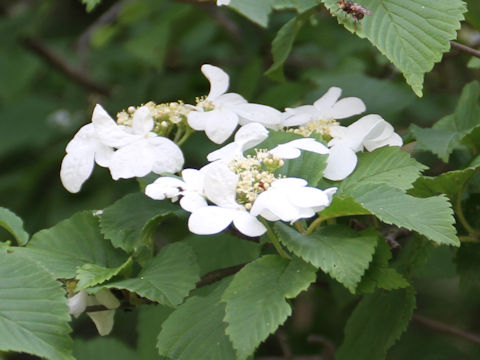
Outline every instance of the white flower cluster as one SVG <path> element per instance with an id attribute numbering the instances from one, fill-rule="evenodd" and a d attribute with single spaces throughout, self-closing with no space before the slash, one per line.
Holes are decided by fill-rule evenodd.
<path id="1" fill-rule="evenodd" d="M 310 218 L 329 205 L 336 191 L 335 187 L 324 190 L 309 186 L 305 179 L 280 176 L 278 171 L 284 164 L 284 160 L 297 158 L 305 151 L 328 155 L 326 168 L 323 175 L 326 179 L 337 181 L 344 179 L 354 171 L 357 161 L 356 153 L 363 150 L 372 151 L 380 147 L 402 145 L 402 140 L 393 127 L 378 115 L 366 115 L 347 127 L 341 126 L 337 120 L 361 114 L 366 108 L 361 100 L 353 97 L 340 99 L 341 89 L 333 87 L 312 105 L 288 108 L 283 113 L 269 106 L 250 103 L 237 93 L 228 93 L 229 77 L 221 68 L 206 64 L 201 70 L 211 84 L 208 96 L 197 99 L 196 105 L 187 105 L 180 102 L 158 105 L 151 103 L 119 113 L 115 122 L 99 104 L 93 112 L 92 123 L 81 128 L 67 147 L 61 170 L 61 179 L 68 191 L 77 192 L 91 173 L 95 162 L 101 166 L 109 168 L 113 179 L 141 177 L 153 172 L 160 175 L 167 173 L 173 174 L 183 170 L 184 159 L 178 144 L 182 144 L 194 130 L 203 131 L 210 140 L 217 144 L 224 143 L 241 126 L 235 134 L 234 141 L 207 155 L 208 164 L 200 169 L 184 169 L 180 177 L 162 176 L 146 187 L 145 193 L 153 199 L 179 201 L 181 207 L 191 213 L 188 226 L 191 232 L 198 234 L 214 234 L 222 231 L 232 223 L 239 231 L 248 236 L 259 236 L 266 232 L 265 221 L 284 221 L 292 223 L 300 219 Z M 269 129 L 288 132 L 300 135 L 298 139 L 277 146 L 272 149 L 254 149 L 269 137 Z M 326 146 L 314 138 L 323 137 Z M 227 3 L 219 0 L 219 5 Z"/>

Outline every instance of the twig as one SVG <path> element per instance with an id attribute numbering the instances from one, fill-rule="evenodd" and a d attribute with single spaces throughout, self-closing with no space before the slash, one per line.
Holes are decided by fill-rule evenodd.
<path id="1" fill-rule="evenodd" d="M 56 53 L 45 44 L 39 40 L 34 38 L 24 38 L 22 41 L 23 45 L 29 50 L 37 55 L 54 68 L 62 73 L 79 85 L 90 91 L 92 91 L 104 95 L 108 95 L 108 89 L 98 84 L 88 77 L 90 76 L 75 68 L 64 59 L 60 55 Z"/>
<path id="2" fill-rule="evenodd" d="M 433 330 L 447 334 L 452 335 L 465 340 L 478 344 L 480 344 L 480 336 L 461 330 L 455 328 L 449 325 L 439 322 L 418 314 L 413 314 L 413 320 L 418 323 L 423 325 Z"/>
<path id="3" fill-rule="evenodd" d="M 472 55 L 473 56 L 480 58 L 480 51 L 477 50 L 463 44 L 458 43 L 454 41 L 450 41 L 450 43 L 452 47 L 457 49 L 468 53 Z"/>
<path id="4" fill-rule="evenodd" d="M 293 354 L 288 343 L 288 338 L 286 332 L 281 328 L 279 328 L 276 333 L 276 335 L 285 360 L 293 360 Z"/>
<path id="5" fill-rule="evenodd" d="M 236 273 L 242 269 L 245 265 L 246 264 L 240 264 L 242 265 L 238 265 L 213 271 L 203 276 L 202 279 L 197 282 L 196 287 L 199 288 L 204 286 L 209 285 L 220 280 L 224 278 L 232 275 Z"/>
<path id="6" fill-rule="evenodd" d="M 330 340 L 323 336 L 319 335 L 311 335 L 307 338 L 307 342 L 312 343 L 317 343 L 323 345 L 324 349 L 324 350 L 322 355 L 324 360 L 332 360 L 335 358 L 335 354 L 336 350 L 335 345 Z"/>

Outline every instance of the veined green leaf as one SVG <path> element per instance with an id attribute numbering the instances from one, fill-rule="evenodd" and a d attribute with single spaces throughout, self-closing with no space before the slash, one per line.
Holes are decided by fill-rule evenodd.
<path id="1" fill-rule="evenodd" d="M 23 220 L 9 210 L 5 208 L 0 207 L 0 226 L 9 232 L 16 240 L 18 245 L 24 245 L 28 242 L 29 234 L 24 230 L 23 225 Z"/>
<path id="2" fill-rule="evenodd" d="M 138 359 L 138 356 L 136 352 L 121 341 L 112 337 L 99 337 L 89 340 L 84 340 L 80 338 L 77 338 L 74 343 L 74 355 L 77 360 L 109 360 L 113 359 L 118 360 L 127 360 Z"/>
<path id="3" fill-rule="evenodd" d="M 310 283 L 315 280 L 315 268 L 298 259 L 288 260 L 276 255 L 266 255 L 247 265 L 235 275 L 232 281 L 222 297 L 222 301 L 226 302 L 226 314 L 224 319 L 228 324 L 226 331 L 230 338 L 236 351 L 238 360 L 243 360 L 253 353 L 256 347 L 281 325 L 291 313 L 291 308 L 286 299 L 295 297 L 302 291 L 307 289 Z"/>
<path id="4" fill-rule="evenodd" d="M 130 257 L 125 263 L 118 267 L 114 268 L 108 268 L 94 264 L 84 264 L 77 268 L 77 273 L 76 278 L 78 282 L 76 286 L 76 290 L 80 290 L 100 284 L 110 279 L 120 273 L 124 269 L 132 264 L 132 260 Z"/>
<path id="5" fill-rule="evenodd" d="M 291 251 L 296 255 L 315 266 L 320 268 L 345 286 L 353 293 L 370 263 L 377 244 L 377 238 L 379 234 L 368 232 L 358 233 L 347 227 L 338 225 L 322 227 L 310 235 L 302 235 L 287 225 L 277 221 L 275 225 L 275 231 L 278 235 L 281 242 Z"/>
<path id="6" fill-rule="evenodd" d="M 402 72 L 407 82 L 418 96 L 422 96 L 422 91 L 424 74 L 432 69 L 435 63 L 440 61 L 443 53 L 450 49 L 449 41 L 456 38 L 456 32 L 460 27 L 460 21 L 464 19 L 463 15 L 466 11 L 465 3 L 460 0 L 426 0 L 420 2 L 416 0 L 361 0 L 357 2 L 372 12 L 360 21 L 355 21 L 352 16 L 341 10 L 336 0 L 322 0 L 326 6 L 348 30 L 355 32 L 360 38 L 366 38 Z"/>
<path id="7" fill-rule="evenodd" d="M 302 13 L 314 7 L 319 5 L 319 4 L 318 0 L 274 0 L 273 4 L 273 8 L 277 10 L 290 9 L 295 9 L 300 13 Z"/>
<path id="8" fill-rule="evenodd" d="M 199 269 L 193 249 L 188 245 L 182 242 L 177 242 L 162 248 L 149 265 L 144 268 L 136 278 L 129 279 L 101 285 L 101 287 L 124 289 L 135 292 L 141 296 L 166 306 L 175 307 L 183 301 L 183 300 L 195 286 L 199 278 Z"/>
<path id="9" fill-rule="evenodd" d="M 378 292 L 364 297 L 353 312 L 346 325 L 344 342 L 338 350 L 335 358 L 338 360 L 384 360 L 388 349 L 398 340 L 400 336 L 406 329 L 415 307 L 415 295 L 412 289 L 405 289 L 388 292 Z"/>
<path id="10" fill-rule="evenodd" d="M 229 6 L 237 11 L 252 21 L 263 27 L 267 27 L 269 20 L 269 16 L 272 10 L 272 6 L 275 0 L 264 0 L 260 1 L 256 0 L 232 0 Z"/>
<path id="11" fill-rule="evenodd" d="M 0 252 L 0 274 L 5 275 L 0 278 L 0 350 L 24 352 L 54 360 L 63 360 L 74 359 L 71 354 L 72 348 L 72 341 L 68 335 L 71 330 L 68 324 L 70 318 L 65 294 L 60 285 L 49 273 L 32 261 L 24 258 L 9 250 Z"/>
<path id="12" fill-rule="evenodd" d="M 172 308 L 160 305 L 144 305 L 142 306 L 137 306 L 138 311 L 138 315 L 137 334 L 138 332 L 137 344 L 138 360 L 159 360 L 160 356 L 157 347 L 157 339 L 164 321 L 166 320 L 173 311 Z"/>

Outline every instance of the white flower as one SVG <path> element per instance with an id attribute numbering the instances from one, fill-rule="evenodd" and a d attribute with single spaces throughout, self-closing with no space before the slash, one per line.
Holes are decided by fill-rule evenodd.
<path id="1" fill-rule="evenodd" d="M 340 119 L 347 118 L 365 111 L 366 109 L 365 105 L 361 99 L 354 97 L 349 97 L 338 100 L 342 91 L 339 87 L 332 87 L 312 105 L 306 105 L 295 108 L 287 108 L 284 115 L 284 119 L 282 126 L 286 127 L 303 125 L 310 122 L 331 119 Z"/>
<path id="2" fill-rule="evenodd" d="M 273 182 L 269 188 L 258 196 L 253 205 L 250 213 L 255 216 L 259 215 L 270 221 L 275 221 L 280 220 L 288 222 L 294 222 L 299 219 L 312 217 L 317 212 L 322 210 L 330 205 L 333 196 L 338 188 L 334 187 L 323 190 L 306 186 L 308 181 L 298 178 L 283 178 Z"/>
<path id="3" fill-rule="evenodd" d="M 229 5 L 231 0 L 217 0 L 217 6 Z"/>
<path id="4" fill-rule="evenodd" d="M 242 206 L 236 202 L 236 192 L 238 180 L 238 175 L 231 171 L 225 163 L 219 161 L 206 165 L 202 170 L 205 175 L 205 182 L 204 191 L 207 197 L 215 205 L 211 205 L 194 209 L 191 214 L 188 223 L 189 228 L 192 233 L 203 235 L 219 233 L 229 226 L 233 222 L 234 226 L 242 233 L 248 236 L 253 237 L 259 236 L 266 232 L 265 226 Z"/>
<path id="5" fill-rule="evenodd" d="M 300 157 L 301 153 L 301 150 L 312 152 L 319 154 L 328 154 L 329 150 L 326 146 L 312 138 L 305 138 L 291 141 L 277 146 L 268 152 L 282 159 L 292 159 Z"/>
<path id="6" fill-rule="evenodd" d="M 111 157 L 109 164 L 110 171 L 113 179 L 139 177 L 145 176 L 151 172 L 159 174 L 166 172 L 174 173 L 179 171 L 183 166 L 184 160 L 182 151 L 175 143 L 167 138 L 159 136 L 151 131 L 154 126 L 154 121 L 147 106 L 143 106 L 137 109 L 134 114 L 132 120 L 132 127 L 117 125 L 115 122 L 101 106 L 97 105 L 94 110 L 92 121 L 97 135 L 102 143 L 117 149 Z"/>
<path id="7" fill-rule="evenodd" d="M 206 99 L 198 104 L 195 108 L 198 111 L 191 111 L 188 115 L 188 123 L 194 130 L 204 131 L 209 139 L 218 144 L 223 143 L 232 134 L 239 123 L 242 125 L 251 122 L 257 122 L 269 127 L 277 127 L 281 121 L 281 113 L 277 110 L 268 106 L 257 104 L 249 104 L 241 95 L 234 93 L 226 93 L 229 86 L 229 76 L 221 69 L 212 65 L 204 64 L 201 69 L 202 73 L 206 76 L 209 81 L 211 86 L 209 94 Z"/>
<path id="8" fill-rule="evenodd" d="M 77 317 L 89 306 L 102 305 L 110 310 L 103 310 L 92 312 L 87 312 L 87 314 L 93 321 L 100 335 L 104 336 L 109 334 L 113 328 L 115 309 L 119 307 L 120 303 L 116 297 L 107 289 L 103 289 L 92 295 L 88 295 L 86 291 L 82 290 L 72 297 L 68 299 L 68 305 L 70 309 L 69 313 L 75 317 Z"/>
<path id="9" fill-rule="evenodd" d="M 191 212 L 197 208 L 204 207 L 208 205 L 203 194 L 205 176 L 201 171 L 194 169 L 184 169 L 182 172 L 183 181 L 177 178 L 171 177 L 160 177 L 151 184 L 147 185 L 145 189 L 145 194 L 151 198 L 157 200 L 162 200 L 166 198 L 172 199 L 174 202 L 181 196 L 180 203 L 181 207 L 185 210 Z"/>
<path id="10" fill-rule="evenodd" d="M 108 167 L 114 151 L 113 148 L 106 145 L 101 142 L 96 133 L 93 124 L 87 124 L 80 129 L 74 137 L 68 144 L 66 148 L 66 154 L 62 162 L 60 173 L 60 177 L 63 185 L 69 192 L 76 193 L 80 191 L 82 185 L 90 176 L 93 170 L 95 162 L 102 167 Z"/>
<path id="11" fill-rule="evenodd" d="M 352 173 L 355 168 L 357 161 L 357 157 L 355 153 L 364 149 L 371 151 L 384 146 L 401 146 L 403 142 L 400 136 L 394 132 L 393 127 L 380 116 L 375 114 L 365 116 L 347 127 L 339 126 L 335 126 L 331 128 L 331 133 L 332 139 L 329 143 L 330 149 L 330 154 L 327 160 L 327 166 L 324 172 L 324 177 L 331 180 L 342 180 Z"/>

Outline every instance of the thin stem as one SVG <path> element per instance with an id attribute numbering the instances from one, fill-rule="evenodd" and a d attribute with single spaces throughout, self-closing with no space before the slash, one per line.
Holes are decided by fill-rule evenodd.
<path id="1" fill-rule="evenodd" d="M 462 242 L 480 242 L 480 239 L 476 237 L 472 236 L 458 236 L 459 240 Z"/>
<path id="2" fill-rule="evenodd" d="M 455 48 L 468 53 L 473 56 L 480 58 L 480 51 L 477 50 L 463 44 L 458 43 L 454 41 L 450 41 L 451 46 Z"/>
<path id="3" fill-rule="evenodd" d="M 306 232 L 306 230 L 300 222 L 301 221 L 296 221 L 294 224 L 294 225 L 298 232 L 302 233 L 300 234 L 305 234 Z"/>
<path id="4" fill-rule="evenodd" d="M 479 235 L 480 235 L 480 233 L 476 230 L 470 225 L 465 217 L 463 212 L 461 203 L 465 187 L 465 183 L 463 183 L 460 188 L 456 200 L 455 205 L 455 209 L 454 209 L 458 219 L 465 229 L 466 229 L 470 236 L 475 237 Z"/>
<path id="5" fill-rule="evenodd" d="M 189 127 L 187 127 L 185 132 L 182 138 L 177 142 L 175 143 L 179 146 L 182 146 L 188 139 L 190 136 L 194 131 Z"/>
<path id="6" fill-rule="evenodd" d="M 283 249 L 279 242 L 279 241 L 271 228 L 266 220 L 261 219 L 262 222 L 265 226 L 267 230 L 267 235 L 270 240 L 279 254 L 281 256 L 287 259 L 291 259 L 290 255 Z"/>

